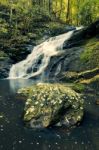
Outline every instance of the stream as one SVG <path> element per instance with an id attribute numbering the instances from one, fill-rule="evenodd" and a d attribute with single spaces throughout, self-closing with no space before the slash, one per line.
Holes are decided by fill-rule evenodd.
<path id="1" fill-rule="evenodd" d="M 24 80 L 20 79 L 22 80 L 0 80 L 0 150 L 98 150 L 99 148 L 99 106 L 95 105 L 93 98 L 89 100 L 90 99 L 85 99 L 85 112 L 84 119 L 80 126 L 71 129 L 61 128 L 52 128 L 48 129 L 36 130 L 30 129 L 25 127 L 24 123 L 22 120 L 23 111 L 24 107 L 24 98 L 19 95 L 16 94 L 16 92 L 19 88 L 24 87 L 25 87 L 34 83 L 33 80 Z"/>

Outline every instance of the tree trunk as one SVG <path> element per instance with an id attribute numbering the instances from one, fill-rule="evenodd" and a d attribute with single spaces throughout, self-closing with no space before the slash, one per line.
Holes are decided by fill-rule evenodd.
<path id="1" fill-rule="evenodd" d="M 52 0 L 49 0 L 49 14 L 53 13 L 52 12 Z"/>
<path id="2" fill-rule="evenodd" d="M 60 11 L 59 18 L 61 18 L 62 8 L 63 4 L 63 0 L 60 0 Z"/>
<path id="3" fill-rule="evenodd" d="M 10 26 L 12 23 L 12 2 L 11 0 L 10 9 Z"/>
<path id="4" fill-rule="evenodd" d="M 70 4 L 71 0 L 68 0 L 67 3 L 67 7 L 66 18 L 66 22 L 69 23 L 70 21 Z"/>

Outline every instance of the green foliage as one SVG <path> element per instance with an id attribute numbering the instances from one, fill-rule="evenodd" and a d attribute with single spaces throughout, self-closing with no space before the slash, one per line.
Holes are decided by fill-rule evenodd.
<path id="1" fill-rule="evenodd" d="M 85 62 L 89 60 L 89 58 L 90 60 L 93 55 L 93 49 L 92 48 L 88 48 L 84 51 L 85 52 L 81 54 L 80 59 Z"/>
<path id="2" fill-rule="evenodd" d="M 73 90 L 74 90 L 81 93 L 82 91 L 83 93 L 85 89 L 85 85 L 84 85 L 80 83 L 74 83 L 73 86 Z"/>
<path id="3" fill-rule="evenodd" d="M 78 14 L 79 12 L 79 17 L 80 23 L 84 25 L 88 25 L 93 22 L 93 21 L 97 19 L 98 15 L 98 10 L 99 4 L 97 0 L 87 0 L 83 3 L 82 4 L 80 8 L 79 7 L 79 11 Z"/>
<path id="4" fill-rule="evenodd" d="M 23 22 L 22 26 L 23 25 L 27 27 L 26 28 L 30 27 L 29 24 L 30 24 L 34 21 L 40 19 L 44 21 L 45 20 L 56 19 L 53 17 L 55 17 L 61 20 L 66 21 L 67 12 L 69 16 L 68 16 L 70 23 L 79 24 L 88 24 L 95 20 L 96 20 L 97 17 L 99 17 L 99 12 L 98 14 L 99 6 L 99 1 L 97 0 L 69 0 L 70 1 L 68 4 L 68 0 L 53 0 L 54 1 L 48 0 L 44 0 L 46 1 L 41 0 L 40 2 L 32 0 L 14 0 L 16 1 L 10 0 L 0 0 L 0 5 L 1 9 L 5 7 L 5 13 L 10 16 L 9 20 L 14 23 L 17 22 Z M 52 10 L 49 10 L 50 9 Z"/>
<path id="5" fill-rule="evenodd" d="M 3 17 L 3 19 L 7 21 L 7 22 L 10 27 L 10 31 L 11 35 L 16 35 L 20 33 L 21 31 L 21 34 L 25 34 L 29 32 L 33 32 L 33 25 L 36 23 L 34 22 L 39 22 L 43 21 L 42 22 L 50 20 L 50 16 L 47 10 L 48 9 L 44 9 L 39 6 L 40 5 L 35 5 L 35 7 L 32 3 L 32 0 L 27 1 L 25 0 L 20 0 L 14 1 L 6 0 L 4 1 L 0 0 L 0 5 L 1 3 L 0 7 L 2 11 L 3 12 L 0 12 L 1 17 Z M 7 5 L 8 3 L 8 7 Z"/>
<path id="6" fill-rule="evenodd" d="M 8 33 L 8 25 L 6 21 L 1 18 L 0 21 L 0 37 L 6 37 Z"/>
<path id="7" fill-rule="evenodd" d="M 99 8 L 99 1 L 97 0 L 53 0 L 53 9 L 55 14 L 57 18 L 61 20 L 66 21 L 66 23 L 77 25 L 88 25 L 94 21 L 99 17 L 99 12 L 98 14 Z"/>
<path id="8" fill-rule="evenodd" d="M 42 0 L 38 1 L 34 0 L 0 0 L 0 45 L 1 49 L 15 49 L 17 43 L 22 43 L 27 41 L 27 42 L 32 39 L 32 41 L 39 40 L 44 34 L 45 33 L 50 33 L 51 30 L 51 35 L 53 36 L 57 35 L 66 31 L 65 29 L 66 23 L 71 24 L 78 25 L 82 24 L 87 25 L 96 19 L 99 15 L 98 10 L 99 3 L 98 0 L 86 0 L 88 1 L 82 0 L 54 0 Z M 86 56 L 90 54 L 87 52 L 88 53 Z"/>
<path id="9" fill-rule="evenodd" d="M 6 54 L 2 51 L 0 51 L 0 60 L 5 60 L 3 59 L 7 58 L 7 54 Z"/>
<path id="10" fill-rule="evenodd" d="M 49 22 L 47 26 L 47 28 L 51 31 L 51 35 L 54 36 L 56 36 L 60 34 L 60 33 L 64 33 L 65 31 L 63 30 L 66 30 L 66 25 L 58 23 L 59 22 Z"/>

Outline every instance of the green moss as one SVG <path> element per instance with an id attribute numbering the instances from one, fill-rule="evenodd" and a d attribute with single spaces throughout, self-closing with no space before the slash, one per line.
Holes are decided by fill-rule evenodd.
<path id="1" fill-rule="evenodd" d="M 66 31 L 66 25 L 56 22 L 49 22 L 49 24 L 46 24 L 47 29 L 49 29 L 49 31 L 50 31 L 52 36 L 56 36 L 60 34 L 61 33 L 67 32 Z"/>
<path id="2" fill-rule="evenodd" d="M 89 79 L 85 79 L 80 81 L 81 83 L 92 84 L 96 82 L 99 82 L 99 75 L 97 75 Z"/>
<path id="3" fill-rule="evenodd" d="M 87 61 L 90 59 L 91 59 L 92 55 L 93 49 L 86 48 L 88 49 L 86 50 L 85 51 L 85 52 L 81 54 L 81 57 L 80 57 L 82 61 L 86 62 Z"/>
<path id="4" fill-rule="evenodd" d="M 47 127 L 52 125 L 56 125 L 58 123 L 66 125 L 71 125 L 71 120 L 75 120 L 73 124 L 75 124 L 82 119 L 83 113 L 83 100 L 80 94 L 76 93 L 72 88 L 65 86 L 67 85 L 57 84 L 51 84 L 44 83 L 40 84 L 34 85 L 28 88 L 24 88 L 18 91 L 21 93 L 27 96 L 27 99 L 25 104 L 24 115 L 24 121 L 27 122 L 32 121 L 32 127 L 39 127 L 39 126 L 43 127 Z M 82 112 L 81 115 L 78 113 L 76 113 L 80 111 Z M 78 117 L 79 119 L 79 120 L 77 119 Z M 66 118 L 67 116 L 67 120 Z"/>
<path id="5" fill-rule="evenodd" d="M 84 92 L 85 88 L 85 85 L 84 85 L 80 83 L 74 83 L 72 88 L 76 91 L 79 92 Z"/>
<path id="6" fill-rule="evenodd" d="M 84 48 L 84 50 L 81 54 L 80 58 L 81 62 L 85 62 L 83 63 L 88 62 L 87 66 L 88 65 L 91 66 L 92 65 L 94 67 L 99 66 L 99 43 L 98 38 L 94 38 L 90 40 L 86 43 L 86 44 Z"/>
<path id="7" fill-rule="evenodd" d="M 80 83 L 84 84 L 91 87 L 91 88 L 95 89 L 95 91 L 99 91 L 99 75 L 97 75 L 89 79 L 81 80 Z M 99 92 L 96 92 L 98 93 L 99 93 Z"/>

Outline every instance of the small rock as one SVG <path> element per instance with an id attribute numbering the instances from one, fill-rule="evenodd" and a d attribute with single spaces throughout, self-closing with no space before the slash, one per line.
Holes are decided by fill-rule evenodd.
<path id="1" fill-rule="evenodd" d="M 4 118 L 3 117 L 3 115 L 0 115 L 0 119 Z"/>
<path id="2" fill-rule="evenodd" d="M 97 100 L 96 101 L 96 105 L 99 105 L 99 99 Z"/>

